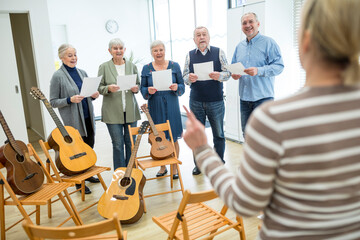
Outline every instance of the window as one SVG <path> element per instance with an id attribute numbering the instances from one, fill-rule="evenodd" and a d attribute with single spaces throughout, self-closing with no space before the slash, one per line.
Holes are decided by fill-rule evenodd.
<path id="1" fill-rule="evenodd" d="M 229 8 L 234 8 L 239 7 L 245 4 L 246 2 L 246 0 L 229 0 Z"/>
<path id="2" fill-rule="evenodd" d="M 294 15 L 293 13 L 294 19 L 293 18 L 294 29 L 294 33 L 293 31 L 294 37 L 294 48 L 296 52 L 296 60 L 295 64 L 298 66 L 295 68 L 299 70 L 298 74 L 299 80 L 299 84 L 298 88 L 302 88 L 304 86 L 306 78 L 306 74 L 304 70 L 302 69 L 298 53 L 299 51 L 298 33 L 301 23 L 301 10 L 305 0 L 294 0 L 294 5 L 293 10 L 294 8 Z"/>
<path id="3" fill-rule="evenodd" d="M 153 27 L 152 31 L 154 40 L 157 39 L 162 41 L 165 43 L 166 51 L 166 59 L 169 59 L 179 63 L 180 67 L 183 69 L 185 62 L 185 58 L 188 52 L 196 47 L 193 40 L 193 32 L 196 26 L 203 26 L 207 27 L 210 33 L 210 45 L 220 47 L 226 54 L 227 48 L 227 1 L 211 0 L 149 0 L 150 11 L 152 11 L 152 15 Z M 183 105 L 188 106 L 190 89 L 187 86 L 185 93 L 180 99 L 180 106 Z"/>

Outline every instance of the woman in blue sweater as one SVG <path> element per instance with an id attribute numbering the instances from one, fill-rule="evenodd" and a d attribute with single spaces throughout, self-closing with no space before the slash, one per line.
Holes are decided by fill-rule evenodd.
<path id="1" fill-rule="evenodd" d="M 179 156 L 179 145 L 177 140 L 181 137 L 183 131 L 180 112 L 178 97 L 184 94 L 185 90 L 184 82 L 179 64 L 173 61 L 165 60 L 165 46 L 163 42 L 156 39 L 150 46 L 152 56 L 154 60 L 143 67 L 141 75 L 141 92 L 145 100 L 148 100 L 149 112 L 155 124 L 163 123 L 169 120 L 171 126 L 171 130 L 174 140 L 177 156 Z M 153 84 L 152 72 L 157 71 L 166 70 L 171 68 L 172 74 L 172 84 L 167 91 L 157 91 Z M 156 175 L 158 177 L 163 176 L 168 172 L 164 165 Z M 178 178 L 177 170 L 174 166 L 173 176 L 174 180 Z"/>

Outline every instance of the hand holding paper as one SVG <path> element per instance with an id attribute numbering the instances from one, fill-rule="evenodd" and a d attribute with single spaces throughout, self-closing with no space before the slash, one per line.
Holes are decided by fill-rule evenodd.
<path id="1" fill-rule="evenodd" d="M 136 86 L 136 79 L 137 75 L 135 74 L 131 74 L 133 75 L 124 75 L 122 76 L 118 75 L 117 78 L 117 85 L 121 88 L 117 91 L 124 90 L 129 90 L 133 87 Z"/>
<path id="2" fill-rule="evenodd" d="M 239 62 L 229 65 L 225 66 L 225 68 L 233 74 L 240 75 L 248 75 L 248 74 L 244 72 L 245 68 L 241 62 Z"/>
<path id="3" fill-rule="evenodd" d="M 193 65 L 194 69 L 194 73 L 198 76 L 198 81 L 210 80 L 211 79 L 209 75 L 211 73 L 214 71 L 213 62 L 214 61 L 209 61 L 209 62 L 194 64 Z"/>
<path id="4" fill-rule="evenodd" d="M 166 69 L 168 70 L 157 71 L 153 71 L 152 74 L 153 86 L 156 90 L 161 91 L 168 91 L 172 83 L 172 70 L 170 69 Z"/>
<path id="5" fill-rule="evenodd" d="M 98 76 L 100 77 L 94 77 L 88 78 L 90 77 L 85 77 L 83 80 L 83 85 L 82 83 L 81 91 L 79 95 L 84 97 L 88 97 L 92 95 L 97 92 L 98 87 L 102 78 L 102 76 Z"/>

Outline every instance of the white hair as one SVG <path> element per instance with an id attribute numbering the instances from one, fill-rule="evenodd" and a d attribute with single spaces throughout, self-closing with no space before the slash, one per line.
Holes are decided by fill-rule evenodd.
<path id="1" fill-rule="evenodd" d="M 58 55 L 61 60 L 64 56 L 66 51 L 70 48 L 74 49 L 76 52 L 76 50 L 72 45 L 65 43 L 66 44 L 62 44 L 58 49 Z"/>
<path id="2" fill-rule="evenodd" d="M 124 47 L 124 42 L 119 38 L 115 38 L 111 40 L 110 39 L 109 45 L 109 49 L 112 49 L 113 46 L 115 46 L 119 45 L 123 47 Z"/>

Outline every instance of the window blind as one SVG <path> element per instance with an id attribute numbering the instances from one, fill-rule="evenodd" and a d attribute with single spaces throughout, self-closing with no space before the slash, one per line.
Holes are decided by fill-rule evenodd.
<path id="1" fill-rule="evenodd" d="M 293 6 L 294 15 L 293 13 L 294 18 L 293 20 L 294 28 L 293 26 L 294 32 L 293 31 L 294 37 L 294 47 L 296 51 L 296 65 L 297 63 L 300 70 L 299 73 L 299 88 L 301 88 L 304 86 L 306 78 L 306 74 L 304 70 L 302 69 L 299 57 L 299 52 L 298 31 L 300 27 L 301 23 L 301 10 L 305 0 L 293 0 L 294 8 Z"/>

